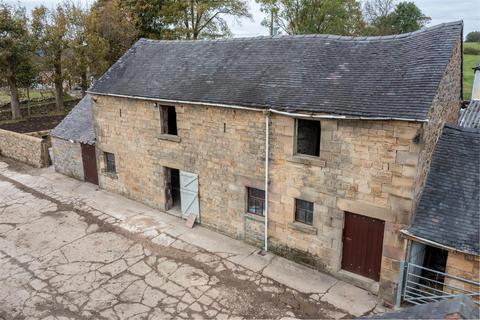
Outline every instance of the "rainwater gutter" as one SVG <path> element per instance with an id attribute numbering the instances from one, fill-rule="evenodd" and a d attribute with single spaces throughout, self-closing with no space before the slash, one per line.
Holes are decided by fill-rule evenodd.
<path id="1" fill-rule="evenodd" d="M 419 242 L 424 244 L 429 245 L 443 249 L 449 251 L 457 252 L 463 254 L 478 256 L 478 254 L 474 254 L 474 253 L 463 250 L 457 249 L 453 247 L 441 244 L 437 242 L 420 237 L 413 234 L 408 231 L 409 230 L 402 229 L 401 231 L 400 229 L 400 234 L 404 236 L 405 238 Z"/>
<path id="2" fill-rule="evenodd" d="M 144 97 L 118 94 L 102 93 L 87 90 L 86 92 L 89 94 L 103 96 L 115 97 L 157 102 L 175 104 L 180 104 L 199 105 L 209 107 L 217 107 L 252 111 L 263 112 L 270 112 L 276 114 L 297 118 L 329 119 L 350 120 L 363 120 L 386 121 L 397 121 L 416 122 L 425 123 L 430 121 L 427 119 L 413 119 L 407 118 L 385 117 L 373 117 L 351 116 L 324 114 L 306 113 L 300 113 L 280 111 L 270 108 L 261 108 L 249 107 L 226 104 L 203 102 L 197 102 L 184 100 L 164 99 Z"/>

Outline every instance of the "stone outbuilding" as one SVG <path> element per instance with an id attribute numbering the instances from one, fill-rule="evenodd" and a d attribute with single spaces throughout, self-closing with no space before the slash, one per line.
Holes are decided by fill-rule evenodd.
<path id="1" fill-rule="evenodd" d="M 455 293 L 463 289 L 473 292 L 478 292 L 480 277 L 480 169 L 480 129 L 446 125 L 435 149 L 429 174 L 418 204 L 412 226 L 401 232 L 410 240 L 408 261 L 429 271 L 430 275 L 423 272 L 425 277 L 429 277 L 443 273 L 449 274 L 433 280 L 443 282 L 443 291 L 448 291 L 452 288 L 458 288 Z M 478 283 L 475 285 L 456 280 L 452 277 L 457 277 Z M 434 283 L 437 288 L 441 284 Z"/>
<path id="2" fill-rule="evenodd" d="M 400 230 L 408 228 L 431 162 L 431 156 L 444 124 L 457 122 L 462 94 L 462 22 L 453 22 L 403 35 L 359 38 L 319 35 L 268 37 L 206 41 L 161 41 L 141 39 L 90 88 L 96 139 L 99 186 L 182 217 L 195 216 L 198 223 L 222 233 L 272 251 L 378 293 L 389 302 L 394 300 L 399 274 L 399 263 L 406 258 L 407 241 L 400 236 Z"/>
<path id="3" fill-rule="evenodd" d="M 93 124 L 92 95 L 86 95 L 72 110 L 62 121 L 58 126 L 53 129 L 50 133 L 52 145 L 53 163 L 56 171 L 80 180 L 98 184 L 98 177 L 96 160 L 95 133 Z"/>

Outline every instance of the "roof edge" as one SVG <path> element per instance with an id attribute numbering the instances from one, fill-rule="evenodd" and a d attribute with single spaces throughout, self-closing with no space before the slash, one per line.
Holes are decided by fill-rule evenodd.
<path id="1" fill-rule="evenodd" d="M 475 128 L 462 126 L 457 124 L 445 124 L 444 127 L 445 128 L 455 131 L 467 133 L 472 135 L 473 136 L 480 136 L 480 128 Z"/>
<path id="2" fill-rule="evenodd" d="M 127 95 L 97 92 L 88 90 L 86 92 L 89 94 L 103 96 L 141 100 L 168 103 L 183 104 L 187 104 L 235 109 L 241 109 L 250 111 L 265 112 L 270 112 L 287 116 L 298 118 L 334 119 L 343 120 L 360 120 L 383 121 L 398 121 L 415 122 L 426 123 L 430 121 L 427 119 L 412 119 L 406 118 L 384 117 L 371 117 L 346 115 L 326 114 L 313 113 L 307 114 L 295 113 L 282 111 L 267 107 L 251 107 L 236 105 L 224 104 L 198 101 L 176 100 Z"/>
<path id="3" fill-rule="evenodd" d="M 452 251 L 465 254 L 471 255 L 480 256 L 480 253 L 475 253 L 465 250 L 456 249 L 456 248 L 445 245 L 442 244 L 434 241 L 423 238 L 415 235 L 408 230 L 407 229 L 403 229 L 399 231 L 403 236 L 412 240 L 416 240 L 421 243 L 431 245 L 448 251 Z"/>
<path id="4" fill-rule="evenodd" d="M 429 27 L 425 27 L 415 31 L 406 33 L 382 36 L 345 36 L 330 34 L 311 34 L 289 35 L 264 36 L 227 38 L 211 39 L 198 39 L 196 40 L 182 39 L 164 40 L 141 38 L 136 42 L 178 42 L 187 43 L 210 42 L 246 41 L 255 40 L 275 40 L 301 38 L 320 38 L 332 40 L 347 41 L 357 41 L 359 42 L 364 41 L 381 40 L 386 41 L 406 38 L 413 35 L 447 27 L 452 26 L 459 25 L 463 28 L 463 19 L 454 21 L 443 23 Z"/>

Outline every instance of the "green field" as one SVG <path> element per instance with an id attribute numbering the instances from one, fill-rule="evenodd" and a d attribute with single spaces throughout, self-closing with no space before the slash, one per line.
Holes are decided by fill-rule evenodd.
<path id="1" fill-rule="evenodd" d="M 44 91 L 34 90 L 30 90 L 30 99 L 35 100 L 39 100 L 43 98 L 51 98 L 54 96 L 52 91 Z M 7 89 L 5 88 L 0 88 L 0 106 L 2 105 L 10 102 L 10 95 Z M 20 89 L 20 97 L 22 101 L 26 100 L 26 90 L 22 89 Z"/>
<path id="2" fill-rule="evenodd" d="M 480 55 L 465 54 L 464 57 L 464 62 L 463 66 L 464 74 L 464 100 L 470 100 L 473 85 L 474 73 L 472 69 L 474 67 L 480 63 Z M 464 43 L 464 48 L 474 48 L 480 51 L 480 43 Z"/>

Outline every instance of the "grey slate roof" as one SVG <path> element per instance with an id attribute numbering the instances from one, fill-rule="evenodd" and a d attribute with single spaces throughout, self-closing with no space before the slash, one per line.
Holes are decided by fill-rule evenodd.
<path id="1" fill-rule="evenodd" d="M 55 128 L 50 133 L 51 136 L 86 144 L 95 145 L 95 135 L 93 123 L 92 95 L 87 94 Z"/>
<path id="2" fill-rule="evenodd" d="M 471 254 L 479 255 L 480 225 L 480 210 L 479 206 L 480 200 L 480 130 L 446 125 L 434 151 L 431 166 L 424 189 L 421 195 L 412 227 L 408 230 L 410 234 Z"/>
<path id="3" fill-rule="evenodd" d="M 393 36 L 356 38 L 326 35 L 286 36 L 215 40 L 187 41 L 164 41 L 141 39 L 90 88 L 89 93 L 117 95 L 144 98 L 265 108 L 287 111 L 312 112 L 371 118 L 377 117 L 425 120 L 440 81 L 458 40 L 461 36 L 463 25 L 461 21 L 436 26 L 411 33 Z"/>
<path id="4" fill-rule="evenodd" d="M 441 319 L 446 319 L 447 315 L 457 314 L 461 316 L 461 319 L 479 319 L 480 315 L 478 306 L 476 306 L 472 299 L 464 295 L 452 299 L 423 304 L 411 307 L 407 307 L 400 310 L 364 318 L 365 319 Z"/>
<path id="5" fill-rule="evenodd" d="M 458 122 L 460 126 L 472 128 L 480 128 L 480 100 L 471 100 L 467 108 L 463 110 L 461 110 L 461 114 Z"/>

